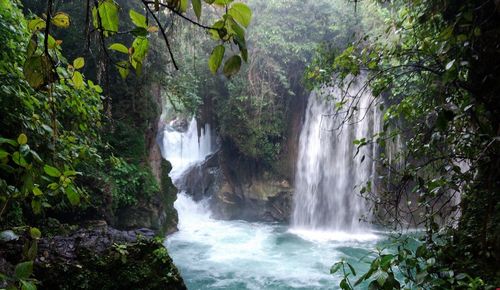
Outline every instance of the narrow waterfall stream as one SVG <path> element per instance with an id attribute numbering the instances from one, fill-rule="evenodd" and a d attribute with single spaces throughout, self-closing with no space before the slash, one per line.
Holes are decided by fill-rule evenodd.
<path id="1" fill-rule="evenodd" d="M 353 140 L 371 132 L 376 116 L 372 113 L 366 122 L 345 129 L 337 141 L 330 142 L 337 134 L 322 134 L 323 126 L 331 127 L 336 124 L 322 124 L 321 115 L 329 114 L 328 105 L 312 95 L 309 99 L 307 115 L 300 141 L 299 169 L 292 228 L 284 224 L 250 222 L 234 220 L 226 221 L 213 219 L 207 200 L 196 202 L 184 192 L 179 193 L 175 206 L 179 215 L 179 231 L 168 237 L 165 244 L 182 275 L 189 289 L 336 289 L 341 278 L 340 274 L 329 275 L 330 267 L 341 258 L 345 258 L 360 271 L 365 271 L 369 266 L 360 260 L 367 256 L 383 239 L 358 222 L 359 215 L 364 214 L 365 206 L 362 200 L 355 196 L 353 188 L 355 184 L 369 178 L 372 173 L 370 157 L 361 165 L 359 159 L 353 160 Z M 182 133 L 168 126 L 164 134 L 163 151 L 164 157 L 172 162 L 173 168 L 171 175 L 175 183 L 191 165 L 202 161 L 213 149 L 212 134 L 206 125 L 199 139 L 194 118 L 187 131 Z M 331 162 L 336 170 L 328 171 L 321 169 Z M 363 154 L 372 155 L 364 149 Z"/>

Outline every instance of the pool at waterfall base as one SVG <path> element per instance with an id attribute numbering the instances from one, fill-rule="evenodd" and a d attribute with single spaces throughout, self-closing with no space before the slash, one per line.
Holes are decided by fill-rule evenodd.
<path id="1" fill-rule="evenodd" d="M 282 224 L 272 223 L 254 223 L 243 221 L 225 221 L 212 219 L 206 202 L 195 202 L 186 194 L 180 193 L 175 204 L 179 214 L 179 231 L 168 237 L 165 244 L 175 263 L 179 268 L 187 286 L 191 290 L 206 289 L 339 289 L 338 285 L 342 277 L 340 273 L 330 274 L 330 267 L 343 257 L 355 266 L 358 272 L 363 273 L 369 268 L 367 262 L 377 246 L 387 240 L 383 233 L 367 231 L 362 233 L 328 232 L 294 229 Z"/>

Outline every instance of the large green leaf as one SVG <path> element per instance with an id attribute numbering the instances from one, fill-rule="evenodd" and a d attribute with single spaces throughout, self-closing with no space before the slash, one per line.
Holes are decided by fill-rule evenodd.
<path id="1" fill-rule="evenodd" d="M 221 66 L 225 51 L 225 47 L 222 45 L 217 45 L 213 50 L 209 58 L 209 63 L 208 61 L 210 71 L 214 74 L 216 73 L 220 66 Z"/>
<path id="2" fill-rule="evenodd" d="M 45 165 L 44 168 L 44 172 L 48 175 L 53 177 L 57 177 L 61 176 L 61 172 L 56 168 L 49 165 Z"/>
<path id="3" fill-rule="evenodd" d="M 238 55 L 234 55 L 228 59 L 225 64 L 223 70 L 224 75 L 229 78 L 230 77 L 237 73 L 240 69 L 242 61 L 241 62 L 241 57 Z"/>
<path id="4" fill-rule="evenodd" d="M 35 89 L 39 88 L 46 84 L 50 83 L 57 80 L 57 75 L 53 72 L 52 68 L 52 64 L 49 58 L 45 55 L 41 55 L 37 56 L 33 55 L 27 59 L 23 67 L 24 78 L 28 81 L 29 85 Z"/>
<path id="5" fill-rule="evenodd" d="M 119 27 L 119 9 L 117 4 L 112 0 L 104 0 L 98 4 L 98 8 L 94 7 L 92 10 L 93 19 L 93 23 L 94 27 L 104 29 L 103 33 L 105 36 L 109 36 L 117 32 Z"/>
<path id="6" fill-rule="evenodd" d="M 147 20 L 145 16 L 131 9 L 129 12 L 129 15 L 133 23 L 138 27 L 147 28 Z"/>
<path id="7" fill-rule="evenodd" d="M 16 265 L 15 270 L 15 277 L 19 279 L 26 279 L 30 277 L 33 271 L 33 261 L 25 261 L 27 262 L 22 262 Z"/>
<path id="8" fill-rule="evenodd" d="M 252 12 L 251 10 L 246 4 L 242 3 L 234 3 L 229 10 L 228 13 L 230 15 L 240 24 L 245 27 L 248 27 L 251 21 L 252 17 Z"/>

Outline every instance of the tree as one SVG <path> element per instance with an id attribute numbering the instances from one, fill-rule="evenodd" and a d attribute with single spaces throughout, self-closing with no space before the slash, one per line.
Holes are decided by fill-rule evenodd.
<path id="1" fill-rule="evenodd" d="M 425 288 L 469 288 L 478 289 L 484 286 L 483 281 L 498 286 L 500 275 L 495 267 L 499 262 L 499 186 L 500 144 L 498 140 L 500 110 L 498 73 L 500 56 L 497 49 L 499 29 L 498 8 L 494 1 L 468 1 L 464 3 L 444 1 L 394 1 L 381 7 L 387 18 L 387 33 L 367 36 L 364 41 L 352 46 L 336 58 L 333 64 L 339 77 L 335 80 L 342 84 L 348 75 L 358 76 L 364 71 L 368 72 L 367 88 L 372 90 L 376 104 L 383 104 L 385 108 L 383 131 L 358 146 L 373 142 L 382 146 L 381 164 L 384 181 L 377 185 L 368 184 L 361 192 L 374 202 L 376 212 L 383 223 L 396 224 L 402 228 L 421 225 L 427 230 L 421 245 L 414 251 L 401 241 L 397 255 L 380 254 L 372 263 L 370 271 L 361 277 L 359 281 L 367 280 L 374 289 L 399 289 L 402 284 L 391 278 L 392 266 L 398 266 L 407 284 Z M 397 148 L 396 159 L 388 157 L 388 148 L 395 143 L 397 137 L 404 141 L 404 146 Z M 378 186 L 378 196 L 371 191 Z"/>

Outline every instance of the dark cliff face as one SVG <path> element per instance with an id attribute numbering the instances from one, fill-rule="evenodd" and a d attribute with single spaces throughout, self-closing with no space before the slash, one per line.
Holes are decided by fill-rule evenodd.
<path id="1" fill-rule="evenodd" d="M 172 168 L 169 162 L 163 159 L 159 145 L 162 137 L 163 125 L 160 119 L 161 110 L 163 103 L 161 95 L 162 87 L 156 82 L 151 85 L 151 103 L 156 106 L 156 114 L 147 122 L 150 124 L 144 135 L 147 154 L 147 162 L 156 181 L 160 185 L 160 189 L 157 193 L 150 197 L 142 197 L 136 205 L 123 208 L 118 210 L 115 218 L 114 225 L 122 229 L 129 229 L 145 227 L 150 228 L 156 231 L 160 234 L 169 234 L 177 231 L 178 216 L 173 204 L 176 198 L 177 190 L 173 184 L 168 174 Z"/>

